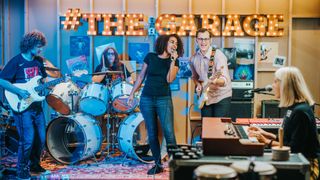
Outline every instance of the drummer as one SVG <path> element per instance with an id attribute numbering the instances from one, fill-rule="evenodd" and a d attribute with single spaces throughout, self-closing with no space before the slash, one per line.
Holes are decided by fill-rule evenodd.
<path id="1" fill-rule="evenodd" d="M 107 85 L 112 82 L 118 79 L 124 79 L 128 82 L 132 83 L 131 73 L 128 70 L 119 60 L 119 56 L 117 52 L 114 48 L 110 47 L 107 47 L 104 51 L 101 56 L 101 60 L 100 64 L 96 67 L 95 72 L 115 71 L 120 71 L 123 73 L 108 73 L 100 75 L 95 75 L 91 78 L 93 82 L 101 83 Z"/>

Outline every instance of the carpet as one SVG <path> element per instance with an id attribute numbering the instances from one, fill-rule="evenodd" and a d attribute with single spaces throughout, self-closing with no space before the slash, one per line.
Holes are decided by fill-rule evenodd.
<path id="1" fill-rule="evenodd" d="M 41 174 L 31 174 L 33 179 L 38 179 L 42 180 L 49 179 L 56 180 L 61 179 L 65 180 L 72 179 L 117 179 L 140 180 L 147 180 L 152 179 L 161 180 L 165 180 L 169 179 L 169 172 L 168 163 L 164 161 L 164 172 L 154 175 L 147 175 L 147 171 L 154 165 L 152 164 L 146 164 L 136 160 L 125 157 L 120 153 L 112 155 L 108 159 L 104 156 L 98 157 L 96 159 L 92 158 L 87 159 L 72 165 L 65 165 L 58 162 L 54 160 L 47 152 L 46 154 L 42 159 L 41 166 L 49 171 Z M 16 162 L 17 160 L 16 156 L 11 155 L 1 158 L 1 164 L 8 170 L 3 173 L 4 175 L 3 179 L 15 179 L 14 171 L 16 166 Z"/>

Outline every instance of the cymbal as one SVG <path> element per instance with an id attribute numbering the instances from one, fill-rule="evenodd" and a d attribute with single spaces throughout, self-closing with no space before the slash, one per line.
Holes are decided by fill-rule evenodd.
<path id="1" fill-rule="evenodd" d="M 98 75 L 111 74 L 121 74 L 124 72 L 120 71 L 103 71 L 105 72 L 100 72 L 92 73 L 92 75 Z"/>
<path id="2" fill-rule="evenodd" d="M 45 69 L 49 71 L 60 71 L 60 69 L 52 67 L 45 66 Z"/>

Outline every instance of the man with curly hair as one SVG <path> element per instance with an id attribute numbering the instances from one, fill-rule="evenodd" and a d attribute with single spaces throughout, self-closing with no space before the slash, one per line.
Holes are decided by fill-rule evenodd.
<path id="1" fill-rule="evenodd" d="M 14 112 L 13 115 L 19 135 L 18 162 L 17 165 L 17 177 L 20 179 L 30 179 L 30 171 L 36 173 L 41 173 L 47 171 L 40 166 L 40 157 L 45 144 L 45 119 L 41 102 L 33 102 L 29 108 L 22 112 Z M 13 83 L 25 83 L 34 77 L 39 75 L 46 79 L 47 75 L 43 62 L 45 61 L 43 57 L 39 56 L 43 48 L 46 44 L 46 39 L 42 32 L 37 31 L 33 31 L 24 35 L 20 43 L 20 47 L 21 53 L 12 58 L 6 65 L 0 74 L 0 85 L 6 90 L 18 95 L 21 99 L 27 99 L 30 95 L 28 91 L 17 87 Z"/>

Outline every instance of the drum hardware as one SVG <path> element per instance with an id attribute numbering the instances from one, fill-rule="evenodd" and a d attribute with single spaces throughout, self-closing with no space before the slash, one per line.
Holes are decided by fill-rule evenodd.
<path id="1" fill-rule="evenodd" d="M 9 124 L 9 120 L 6 120 L 7 124 L 5 125 L 0 126 L 0 157 L 2 157 L 10 155 L 16 155 L 18 151 L 18 147 L 19 143 L 18 144 L 19 137 L 18 132 L 12 128 L 9 127 L 11 127 Z"/>
<path id="2" fill-rule="evenodd" d="M 111 74 L 121 74 L 124 72 L 120 71 L 105 71 L 101 72 L 96 72 L 88 75 L 98 75 Z"/>
<path id="3" fill-rule="evenodd" d="M 68 95 L 71 99 L 71 114 L 75 113 L 74 106 L 74 97 L 76 97 L 80 94 L 78 92 L 74 90 L 70 90 L 69 92 L 68 90 Z"/>
<path id="4" fill-rule="evenodd" d="M 111 112 L 107 117 L 107 125 L 106 123 L 107 133 L 106 131 L 107 135 L 106 137 L 107 141 L 107 145 L 104 150 L 104 151 L 108 152 L 106 154 L 105 160 L 107 160 L 111 159 L 111 155 L 117 151 L 114 150 L 118 148 L 118 143 L 116 142 L 117 138 L 117 134 L 116 131 L 118 127 L 118 125 L 121 119 L 118 116 L 118 115 Z M 109 150 L 112 149 L 112 151 Z M 109 110 L 110 112 L 110 107 Z M 111 120 L 112 122 L 109 121 Z"/>

